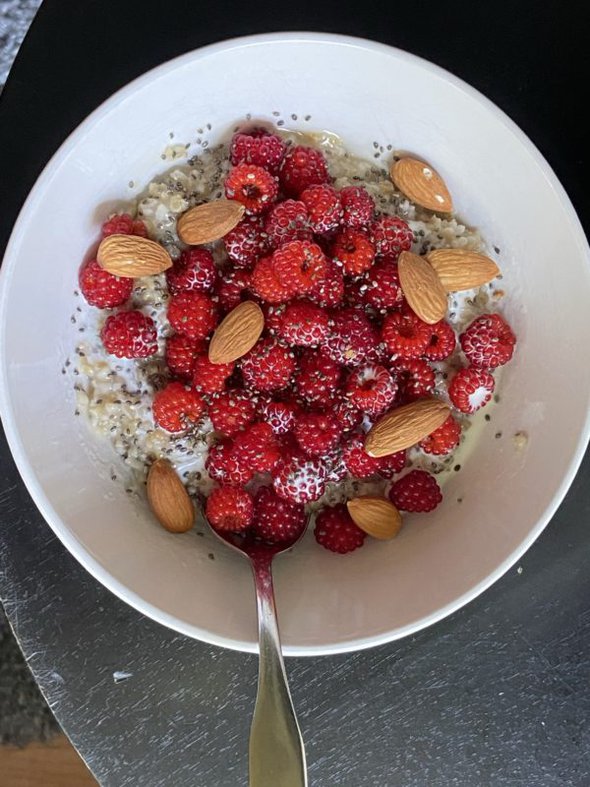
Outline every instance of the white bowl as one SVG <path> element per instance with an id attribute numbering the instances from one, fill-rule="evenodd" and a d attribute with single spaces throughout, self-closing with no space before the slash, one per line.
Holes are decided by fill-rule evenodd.
<path id="1" fill-rule="evenodd" d="M 292 655 L 318 655 L 369 647 L 413 633 L 461 607 L 501 576 L 537 537 L 560 503 L 579 465 L 589 434 L 590 367 L 579 352 L 590 345 L 590 271 L 588 246 L 572 206 L 551 169 L 524 134 L 494 105 L 456 77 L 412 55 L 372 42 L 324 34 L 276 34 L 251 37 L 210 46 L 166 63 L 125 87 L 95 111 L 63 144 L 34 186 L 14 229 L 1 270 L 1 411 L 10 445 L 27 487 L 47 521 L 71 553 L 105 586 L 146 615 L 191 637 L 240 650 L 255 651 L 255 608 L 248 565 L 236 555 L 215 545 L 216 561 L 207 558 L 213 543 L 193 535 L 171 536 L 158 527 L 144 505 L 134 504 L 104 470 L 114 461 L 108 446 L 100 446 L 74 415 L 72 391 L 59 371 L 77 339 L 70 317 L 78 265 L 95 239 L 109 206 L 130 193 L 129 180 L 141 187 L 169 165 L 159 158 L 173 130 L 176 142 L 195 141 L 196 129 L 211 123 L 210 140 L 222 138 L 246 113 L 273 121 L 279 111 L 287 127 L 325 129 L 339 133 L 354 152 L 372 157 L 374 140 L 424 155 L 443 173 L 459 212 L 499 248 L 507 293 L 505 311 L 519 339 L 515 359 L 501 376 L 501 401 L 463 468 L 445 486 L 445 501 L 433 516 L 411 518 L 399 538 L 389 543 L 372 542 L 348 557 L 335 556 L 309 541 L 276 564 L 276 584 L 285 652 Z M 527 447 L 517 451 L 511 436 L 524 430 L 529 436 Z"/>

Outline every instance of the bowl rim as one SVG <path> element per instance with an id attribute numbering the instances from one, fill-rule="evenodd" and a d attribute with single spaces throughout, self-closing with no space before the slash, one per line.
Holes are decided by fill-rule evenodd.
<path id="1" fill-rule="evenodd" d="M 330 33 L 292 31 L 257 34 L 229 39 L 192 50 L 152 68 L 119 89 L 96 108 L 70 133 L 48 162 L 34 184 L 19 213 L 8 242 L 0 272 L 0 347 L 4 347 L 7 333 L 5 308 L 12 272 L 16 264 L 16 249 L 20 242 L 27 215 L 35 210 L 42 191 L 66 156 L 93 125 L 128 96 L 153 80 L 190 62 L 234 49 L 271 43 L 302 42 L 347 46 L 380 53 L 410 62 L 446 81 L 489 110 L 520 143 L 533 158 L 564 208 L 572 231 L 590 263 L 590 248 L 580 221 L 566 192 L 548 163 L 527 135 L 493 102 L 460 78 L 425 59 L 398 48 L 367 39 Z M 0 361 L 0 412 L 11 453 L 27 489 L 41 514 L 65 547 L 91 575 L 110 591 L 141 613 L 175 631 L 208 644 L 243 652 L 257 653 L 258 644 L 223 636 L 182 621 L 145 600 L 112 575 L 78 540 L 58 515 L 42 488 L 29 461 L 16 426 L 13 407 L 7 384 L 8 370 L 3 352 Z M 481 581 L 450 603 L 413 623 L 385 633 L 338 642 L 331 645 L 283 646 L 283 653 L 291 657 L 331 655 L 367 649 L 388 643 L 415 633 L 441 620 L 472 601 L 501 577 L 521 557 L 537 538 L 553 516 L 568 490 L 582 461 L 590 436 L 590 412 L 588 412 L 574 451 L 554 497 L 529 533 L 507 558 Z"/>

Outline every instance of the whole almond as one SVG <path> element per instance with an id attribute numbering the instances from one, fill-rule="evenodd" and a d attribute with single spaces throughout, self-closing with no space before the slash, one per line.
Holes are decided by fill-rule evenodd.
<path id="1" fill-rule="evenodd" d="M 444 288 L 449 292 L 472 289 L 483 285 L 491 281 L 500 274 L 500 270 L 494 261 L 482 254 L 466 249 L 434 249 L 425 256 L 436 272 Z"/>
<path id="2" fill-rule="evenodd" d="M 245 301 L 236 306 L 223 320 L 214 332 L 209 345 L 208 358 L 212 363 L 217 364 L 231 363 L 246 354 L 257 342 L 264 328 L 264 315 L 259 306 L 254 301 Z"/>
<path id="3" fill-rule="evenodd" d="M 439 399 L 433 397 L 418 400 L 390 411 L 381 417 L 372 427 L 366 436 L 364 446 L 367 453 L 373 457 L 387 456 L 415 445 L 428 436 L 443 424 L 450 414 L 450 408 Z"/>
<path id="4" fill-rule="evenodd" d="M 451 212 L 453 208 L 452 198 L 445 183 L 438 173 L 427 163 L 411 157 L 404 157 L 392 163 L 390 170 L 390 177 L 399 190 L 413 202 L 423 207 L 436 212 Z"/>
<path id="5" fill-rule="evenodd" d="M 398 272 L 402 291 L 413 311 L 426 323 L 433 324 L 439 321 L 445 316 L 447 309 L 447 293 L 432 266 L 424 258 L 409 252 L 405 251 L 400 254 L 398 261 Z"/>
<path id="6" fill-rule="evenodd" d="M 359 528 L 372 537 L 382 540 L 393 539 L 399 532 L 402 525 L 402 518 L 396 507 L 386 499 L 377 497 L 363 496 L 347 501 L 347 509 L 352 519 Z"/>
<path id="7" fill-rule="evenodd" d="M 100 243 L 97 254 L 97 261 L 102 268 L 112 274 L 121 277 L 135 278 L 143 276 L 158 274 L 172 266 L 172 259 L 166 250 L 156 242 L 139 236 L 114 234 L 106 237 Z"/>
<path id="8" fill-rule="evenodd" d="M 167 530 L 174 533 L 184 533 L 193 527 L 195 516 L 194 506 L 183 484 L 168 460 L 159 458 L 150 468 L 147 479 L 147 496 L 149 504 L 154 514 L 162 526 Z"/>
<path id="9" fill-rule="evenodd" d="M 218 199 L 192 208 L 179 217 L 177 224 L 177 231 L 180 238 L 183 242 L 192 245 L 206 244 L 220 239 L 236 226 L 244 215 L 245 209 L 244 205 L 236 201 L 224 199 Z"/>

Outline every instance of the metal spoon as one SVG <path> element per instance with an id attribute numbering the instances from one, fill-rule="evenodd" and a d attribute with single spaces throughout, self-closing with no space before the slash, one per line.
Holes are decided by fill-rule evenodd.
<path id="1" fill-rule="evenodd" d="M 260 541 L 248 535 L 244 536 L 233 533 L 220 533 L 210 526 L 213 532 L 220 540 L 249 559 L 253 571 L 257 602 L 259 645 L 259 669 L 257 693 L 249 740 L 249 787 L 308 787 L 304 746 L 289 690 L 282 654 L 277 620 L 272 577 L 272 561 L 275 556 L 293 547 L 301 538 L 307 528 L 308 521 L 301 534 L 293 540 L 272 545 Z"/>

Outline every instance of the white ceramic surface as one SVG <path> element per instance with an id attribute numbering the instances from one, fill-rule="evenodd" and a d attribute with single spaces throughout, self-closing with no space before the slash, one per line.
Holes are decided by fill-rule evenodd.
<path id="1" fill-rule="evenodd" d="M 279 110 L 288 127 L 336 130 L 354 152 L 371 157 L 373 140 L 418 153 L 431 160 L 445 177 L 461 214 L 480 227 L 489 241 L 499 247 L 508 295 L 505 310 L 519 340 L 516 359 L 502 374 L 501 403 L 494 411 L 494 427 L 485 430 L 467 464 L 447 483 L 445 501 L 434 516 L 410 518 L 400 537 L 391 543 L 371 542 L 349 557 L 334 556 L 309 541 L 276 564 L 276 583 L 285 651 L 293 655 L 314 655 L 363 648 L 401 637 L 436 621 L 472 599 L 506 571 L 540 533 L 564 495 L 581 460 L 589 430 L 590 365 L 580 362 L 579 348 L 590 346 L 590 268 L 588 246 L 569 200 L 546 162 L 519 129 L 489 101 L 449 73 L 406 53 L 371 42 L 322 34 L 273 34 L 226 42 L 187 54 L 144 75 L 99 107 L 66 141 L 43 172 L 21 212 L 6 253 L 1 276 L 1 413 L 11 447 L 25 483 L 48 522 L 72 554 L 102 583 L 145 614 L 192 637 L 237 649 L 255 650 L 255 608 L 248 565 L 231 552 L 193 534 L 172 537 L 157 526 L 144 506 L 135 506 L 105 472 L 113 457 L 73 416 L 73 398 L 59 371 L 77 338 L 69 319 L 77 270 L 110 206 L 128 194 L 130 179 L 140 187 L 169 165 L 159 158 L 173 130 L 176 142 L 194 142 L 197 128 L 211 122 L 210 140 L 218 140 L 245 114 L 274 121 Z M 510 436 L 524 429 L 530 436 L 525 451 L 516 452 Z M 213 547 L 218 559 L 207 558 Z"/>

